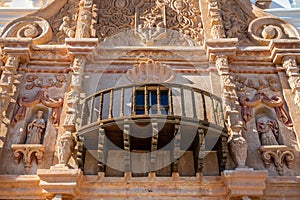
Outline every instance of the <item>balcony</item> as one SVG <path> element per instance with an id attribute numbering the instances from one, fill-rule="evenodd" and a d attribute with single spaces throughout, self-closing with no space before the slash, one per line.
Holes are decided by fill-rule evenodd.
<path id="1" fill-rule="evenodd" d="M 202 172 L 204 157 L 210 152 L 214 152 L 217 160 L 218 173 L 224 170 L 227 151 L 227 131 L 224 127 L 224 122 L 221 99 L 219 97 L 200 89 L 182 85 L 166 83 L 161 85 L 157 84 L 153 84 L 129 85 L 103 90 L 85 98 L 82 106 L 81 125 L 78 131 L 79 138 L 84 142 L 84 147 L 82 151 L 82 168 L 89 168 L 87 160 L 92 158 L 97 160 L 98 164 L 98 171 L 114 175 L 118 174 L 122 177 L 122 172 L 132 172 L 138 175 L 145 175 L 145 171 L 154 171 L 163 175 L 168 175 L 173 172 L 177 172 L 184 168 L 182 163 L 190 162 L 190 170 L 181 173 L 184 175 L 193 175 L 198 172 Z M 116 158 L 123 161 L 113 167 Z M 121 164 L 122 169 L 114 170 Z M 142 160 L 144 166 L 139 166 Z"/>

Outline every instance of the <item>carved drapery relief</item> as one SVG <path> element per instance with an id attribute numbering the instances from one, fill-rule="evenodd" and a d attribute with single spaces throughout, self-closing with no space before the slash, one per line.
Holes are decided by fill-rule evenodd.
<path id="1" fill-rule="evenodd" d="M 154 61 L 150 59 L 146 62 L 142 62 L 138 65 L 134 65 L 133 69 L 128 70 L 127 75 L 128 79 L 133 82 L 136 83 L 143 82 L 141 83 L 148 82 L 154 83 L 160 82 L 162 83 L 167 82 L 171 82 L 174 78 L 175 75 L 173 70 L 168 66 Z"/>
<path id="2" fill-rule="evenodd" d="M 262 146 L 258 149 L 261 153 L 261 157 L 264 163 L 265 168 L 269 168 L 271 163 L 274 162 L 274 164 L 279 175 L 282 176 L 284 175 L 284 169 L 283 167 L 285 163 L 288 168 L 292 168 L 292 165 L 295 159 L 294 153 L 293 152 L 291 148 L 283 145 L 279 146 Z"/>
<path id="3" fill-rule="evenodd" d="M 224 27 L 223 27 L 221 14 L 219 6 L 219 0 L 209 0 L 208 8 L 211 19 L 211 34 L 212 38 L 216 39 L 220 38 L 224 38 L 226 37 L 225 34 Z"/>
<path id="4" fill-rule="evenodd" d="M 237 109 L 237 102 L 238 98 L 235 89 L 235 85 L 233 81 L 229 71 L 228 60 L 227 56 L 216 56 L 216 65 L 218 72 L 221 77 L 223 90 L 223 95 L 222 93 L 224 104 L 225 118 L 226 124 L 231 135 L 231 139 L 229 143 L 230 151 L 234 161 L 237 167 L 245 167 L 246 163 L 247 151 L 248 146 L 246 141 L 242 135 L 242 122 L 239 113 Z"/>
<path id="5" fill-rule="evenodd" d="M 294 95 L 295 95 L 294 100 L 295 104 L 299 106 L 300 106 L 300 76 L 299 69 L 297 66 L 296 57 L 294 56 L 285 56 L 283 60 L 283 67 L 285 68 L 287 76 L 288 76 L 288 81 Z"/>
<path id="6" fill-rule="evenodd" d="M 253 108 L 254 108 L 262 104 L 274 109 L 276 113 L 278 120 L 282 122 L 284 124 L 289 127 L 292 127 L 293 125 L 292 121 L 288 113 L 285 111 L 284 106 L 284 102 L 281 97 L 277 96 L 274 96 L 270 98 L 265 94 L 263 93 L 258 93 L 251 99 L 245 95 L 240 96 L 239 100 L 241 107 L 241 113 L 243 122 L 243 126 L 246 131 L 247 129 L 247 122 L 251 120 L 253 117 Z"/>
<path id="7" fill-rule="evenodd" d="M 219 1 L 221 6 L 222 7 L 220 7 L 222 15 L 223 22 L 226 35 L 227 38 L 238 38 L 240 44 L 249 44 L 250 42 L 247 34 L 248 30 L 249 19 L 250 20 L 251 20 L 250 16 L 247 15 L 241 8 L 238 3 L 234 0 L 221 0 Z"/>
<path id="8" fill-rule="evenodd" d="M 50 122 L 55 125 L 59 126 L 60 116 L 60 111 L 63 104 L 63 99 L 61 98 L 57 98 L 53 99 L 47 95 L 45 90 L 40 90 L 35 96 L 35 97 L 31 99 L 24 97 L 20 98 L 18 101 L 19 108 L 17 110 L 13 120 L 12 125 L 14 125 L 25 118 L 26 110 L 28 107 L 32 107 L 40 103 L 47 107 L 52 108 L 52 112 L 50 116 Z"/>
<path id="9" fill-rule="evenodd" d="M 256 118 L 256 125 L 258 133 L 260 137 L 261 145 L 278 145 L 280 144 L 279 139 L 280 130 L 279 132 L 279 126 L 276 120 L 271 119 L 265 116 L 261 117 L 260 116 L 257 120 Z"/>
<path id="10" fill-rule="evenodd" d="M 17 78 L 17 72 L 18 66 L 20 61 L 19 56 L 13 55 L 8 55 L 7 62 L 6 60 L 5 66 L 1 67 L 3 71 L 1 75 L 0 84 L 0 105 L 1 103 L 0 110 L 0 123 L 2 123 L 2 120 L 4 116 L 4 113 L 8 108 L 12 96 L 14 96 L 15 89 L 14 82 Z"/>
<path id="11" fill-rule="evenodd" d="M 37 144 L 25 144 L 21 145 L 17 144 L 13 144 L 12 147 L 14 154 L 15 164 L 19 165 L 22 159 L 23 159 L 25 170 L 25 172 L 28 174 L 30 172 L 32 165 L 33 160 L 35 159 L 38 166 L 39 165 L 43 162 L 42 161 L 45 149 L 43 145 Z"/>
<path id="12" fill-rule="evenodd" d="M 34 16 L 26 16 L 13 21 L 6 26 L 1 37 L 7 37 L 28 38 L 32 38 L 34 44 L 38 45 L 40 44 L 44 44 L 51 40 L 53 33 L 50 24 L 44 19 L 40 17 Z"/>
<path id="13" fill-rule="evenodd" d="M 192 0 L 169 0 L 165 1 L 145 0 L 141 1 L 117 0 L 104 0 L 99 3 L 98 16 L 96 28 L 97 36 L 102 40 L 118 33 L 135 27 L 136 32 L 141 33 L 143 39 L 151 40 L 166 31 L 162 29 L 168 29 L 175 30 L 191 38 L 200 44 L 203 39 L 203 33 L 200 9 L 198 5 L 199 2 Z"/>
<path id="14" fill-rule="evenodd" d="M 76 27 L 76 23 L 78 19 L 79 5 L 79 0 L 68 0 L 68 1 L 59 11 L 59 12 L 48 20 L 50 25 L 51 25 L 53 32 L 53 37 L 50 38 L 50 44 L 63 44 L 66 37 L 67 38 L 73 38 L 75 35 Z"/>
<path id="15" fill-rule="evenodd" d="M 43 88 L 47 89 L 52 87 L 61 88 L 62 88 L 64 82 L 65 83 L 66 81 L 66 76 L 62 74 L 55 74 L 54 77 L 49 78 L 45 81 L 44 80 L 43 78 L 39 78 L 39 76 L 35 74 L 31 74 L 26 76 L 26 81 L 27 83 L 25 87 L 28 90 L 30 90 L 36 87 L 39 88 Z M 45 82 L 47 83 L 45 85 L 44 81 Z"/>
<path id="16" fill-rule="evenodd" d="M 292 25 L 281 19 L 272 17 L 261 17 L 252 21 L 249 25 L 248 33 L 250 40 L 256 44 L 261 45 L 268 45 L 272 39 L 298 39 L 299 37 L 298 31 Z"/>
<path id="17" fill-rule="evenodd" d="M 250 88 L 256 90 L 261 90 L 266 89 L 268 88 L 274 92 L 279 92 L 280 90 L 279 83 L 277 79 L 272 76 L 266 76 L 262 79 L 259 79 L 253 80 L 245 76 L 237 75 L 233 77 L 233 81 L 234 81 L 236 85 L 236 89 L 238 92 L 242 92 L 246 91 L 247 88 Z"/>

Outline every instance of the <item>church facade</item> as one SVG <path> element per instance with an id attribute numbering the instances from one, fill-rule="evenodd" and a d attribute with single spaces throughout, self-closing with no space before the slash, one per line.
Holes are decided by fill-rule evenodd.
<path id="1" fill-rule="evenodd" d="M 33 13 L 12 21 L 5 26 L 0 37 L 1 54 L 0 103 L 0 199 L 215 199 L 300 199 L 300 157 L 299 144 L 300 120 L 297 116 L 300 112 L 300 38 L 297 29 L 289 23 L 264 11 L 249 1 L 239 0 L 55 0 L 47 6 Z M 259 1 L 258 6 L 263 7 L 271 1 Z"/>

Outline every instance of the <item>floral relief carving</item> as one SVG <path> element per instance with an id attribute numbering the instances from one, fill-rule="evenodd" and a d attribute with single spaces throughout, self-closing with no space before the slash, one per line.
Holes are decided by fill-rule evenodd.
<path id="1" fill-rule="evenodd" d="M 47 83 L 48 84 L 44 84 L 44 82 L 45 82 L 43 78 L 37 78 L 39 77 L 35 74 L 31 74 L 26 77 L 26 82 L 28 82 L 28 84 L 24 87 L 28 90 L 30 90 L 36 87 L 39 88 L 43 88 L 47 89 L 52 87 L 61 88 L 62 88 L 64 82 L 65 83 L 66 81 L 66 76 L 62 74 L 55 74 L 54 77 L 56 79 L 50 78 L 48 78 Z"/>
<path id="2" fill-rule="evenodd" d="M 97 35 L 102 41 L 106 38 L 129 29 L 133 28 L 144 36 L 142 37 L 148 40 L 152 40 L 148 38 L 154 38 L 164 32 L 166 28 L 171 30 L 175 30 L 191 38 L 200 44 L 203 39 L 203 32 L 200 9 L 199 10 L 198 2 L 193 0 L 169 0 L 165 1 L 145 0 L 141 1 L 117 0 L 104 0 L 99 3 L 98 19 L 98 23 L 96 26 Z"/>
<path id="3" fill-rule="evenodd" d="M 266 95 L 263 93 L 257 93 L 251 100 L 247 95 L 242 95 L 239 99 L 239 100 L 241 107 L 241 113 L 243 122 L 243 126 L 246 131 L 247 129 L 247 122 L 251 120 L 253 117 L 253 108 L 254 108 L 262 104 L 263 104 L 274 109 L 276 113 L 278 120 L 282 122 L 284 124 L 289 127 L 292 127 L 293 125 L 292 121 L 289 115 L 284 108 L 284 102 L 281 97 L 277 96 L 274 96 L 270 98 Z"/>
<path id="4" fill-rule="evenodd" d="M 254 79 L 248 79 L 248 78 L 244 76 L 237 75 L 235 76 L 234 76 L 233 80 L 236 84 L 236 89 L 238 92 L 242 92 L 246 91 L 246 88 L 249 88 L 257 90 L 261 90 L 266 89 L 268 88 L 274 92 L 279 92 L 280 90 L 279 83 L 277 79 L 272 76 L 265 76 L 264 79 L 252 80 Z"/>
<path id="5" fill-rule="evenodd" d="M 271 163 L 274 162 L 274 164 L 279 175 L 282 176 L 284 175 L 284 169 L 283 167 L 285 163 L 288 168 L 292 168 L 292 165 L 295 159 L 295 156 L 292 150 L 292 148 L 284 145 L 277 146 L 279 145 L 275 145 L 271 146 L 262 146 L 258 149 L 261 153 L 261 157 L 264 163 L 265 168 L 269 168 Z"/>
<path id="6" fill-rule="evenodd" d="M 35 159 L 38 166 L 39 165 L 43 162 L 42 161 L 45 149 L 43 145 L 39 144 L 20 144 L 22 145 L 17 144 L 13 144 L 12 147 L 13 151 L 14 149 L 14 154 L 15 164 L 18 165 L 19 165 L 22 159 L 23 159 L 25 170 L 25 172 L 28 174 L 30 172 L 32 165 L 33 160 Z"/>
<path id="7" fill-rule="evenodd" d="M 59 124 L 60 118 L 60 111 L 63 104 L 63 99 L 61 98 L 54 98 L 56 99 L 49 97 L 49 96 L 44 89 L 41 89 L 32 99 L 25 97 L 23 97 L 18 100 L 18 104 L 19 106 L 13 119 L 12 125 L 14 125 L 20 121 L 24 119 L 26 112 L 27 107 L 32 107 L 40 103 L 47 107 L 52 108 L 52 112 L 50 116 L 50 120 L 52 124 L 57 125 Z"/>

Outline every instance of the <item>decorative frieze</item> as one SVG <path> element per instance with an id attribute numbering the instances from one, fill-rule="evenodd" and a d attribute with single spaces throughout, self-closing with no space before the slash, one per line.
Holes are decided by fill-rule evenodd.
<path id="1" fill-rule="evenodd" d="M 66 76 L 63 74 L 55 74 L 54 77 L 51 77 L 46 80 L 46 82 L 44 78 L 39 78 L 39 76 L 35 74 L 31 74 L 26 76 L 26 80 L 27 84 L 26 83 L 25 89 L 30 90 L 34 88 L 44 88 L 46 89 L 54 87 L 57 88 L 62 88 L 64 83 L 66 82 Z"/>
<path id="2" fill-rule="evenodd" d="M 14 144 L 13 143 L 12 148 L 14 152 L 14 156 L 15 162 L 17 165 L 20 164 L 21 160 L 23 159 L 25 169 L 26 173 L 29 173 L 31 169 L 33 160 L 35 159 L 38 166 L 39 165 L 43 162 L 42 161 L 45 149 L 43 145 L 39 144 Z"/>

